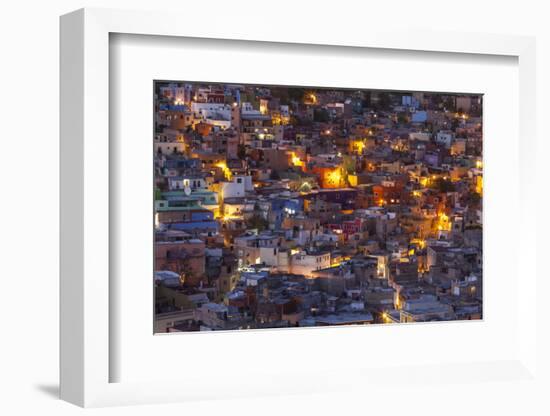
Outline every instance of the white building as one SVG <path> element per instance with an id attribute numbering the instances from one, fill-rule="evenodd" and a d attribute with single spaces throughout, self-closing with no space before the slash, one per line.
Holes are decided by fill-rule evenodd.
<path id="1" fill-rule="evenodd" d="M 279 272 L 285 272 L 289 270 L 289 252 L 286 250 L 282 250 L 277 247 L 258 247 L 260 263 L 264 263 L 268 266 L 275 267 Z"/>
<path id="2" fill-rule="evenodd" d="M 425 132 L 411 132 L 413 133 L 409 133 L 409 139 L 412 140 L 426 141 L 427 143 L 430 139 L 430 134 Z"/>
<path id="3" fill-rule="evenodd" d="M 376 254 L 374 253 L 369 255 L 369 257 L 377 259 L 377 277 L 380 279 L 388 279 L 389 275 L 389 256 L 386 254 Z"/>
<path id="4" fill-rule="evenodd" d="M 246 192 L 247 191 L 251 191 L 254 189 L 253 186 L 252 177 L 244 175 L 235 175 L 231 181 L 221 183 L 221 194 L 223 199 L 232 198 L 244 197 Z"/>
<path id="5" fill-rule="evenodd" d="M 207 103 L 191 102 L 191 110 L 194 114 L 195 118 L 201 118 L 208 122 L 208 119 L 215 120 L 222 120 L 231 121 L 231 106 L 227 104 L 219 103 Z"/>
<path id="6" fill-rule="evenodd" d="M 186 147 L 184 141 L 171 141 L 159 139 L 155 139 L 154 144 L 154 150 L 155 154 L 161 153 L 165 155 L 176 153 L 184 153 Z"/>
<path id="7" fill-rule="evenodd" d="M 333 232 L 325 232 L 323 233 L 319 233 L 314 236 L 313 241 L 318 242 L 333 243 L 337 243 L 340 239 L 339 235 Z"/>
<path id="8" fill-rule="evenodd" d="M 203 190 L 207 190 L 208 185 L 204 177 L 183 177 L 179 176 L 177 177 L 169 177 L 168 182 L 169 190 L 180 190 L 189 188 L 191 191 L 196 190 L 200 191 Z"/>
<path id="9" fill-rule="evenodd" d="M 314 271 L 330 267 L 331 257 L 330 252 L 315 252 L 309 253 L 305 251 L 301 251 L 291 257 L 290 272 L 294 274 L 300 274 L 309 277 L 314 277 L 312 273 Z"/>
<path id="10" fill-rule="evenodd" d="M 445 320 L 454 319 L 454 313 L 451 305 L 442 303 L 437 300 L 435 296 L 431 295 L 421 295 L 420 297 L 412 299 L 408 299 L 403 303 L 403 307 L 400 313 L 400 322 L 421 322 L 437 320 Z"/>

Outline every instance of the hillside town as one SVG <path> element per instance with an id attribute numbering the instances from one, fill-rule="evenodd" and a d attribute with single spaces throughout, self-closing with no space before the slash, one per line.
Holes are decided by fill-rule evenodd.
<path id="1" fill-rule="evenodd" d="M 154 83 L 154 243 L 155 333 L 173 332 L 402 323 L 482 319 L 482 234 L 483 218 L 482 99 L 481 95 L 314 88 L 158 81 Z"/>

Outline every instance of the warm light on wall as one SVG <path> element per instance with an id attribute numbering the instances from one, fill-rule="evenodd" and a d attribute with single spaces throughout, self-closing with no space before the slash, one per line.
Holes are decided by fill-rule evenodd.
<path id="1" fill-rule="evenodd" d="M 358 183 L 358 179 L 357 175 L 351 174 L 349 175 L 348 176 L 348 182 L 351 187 L 357 187 Z"/>
<path id="2" fill-rule="evenodd" d="M 305 104 L 317 104 L 317 96 L 312 92 L 308 93 L 307 93 L 305 102 L 307 103 Z"/>
<path id="3" fill-rule="evenodd" d="M 478 175 L 476 178 L 476 193 L 479 193 L 477 194 L 482 195 L 483 191 L 483 180 L 481 175 Z"/>
<path id="4" fill-rule="evenodd" d="M 422 239 L 418 238 L 414 238 L 409 242 L 412 244 L 416 244 L 420 249 L 424 249 L 426 246 L 426 241 Z"/>
<path id="5" fill-rule="evenodd" d="M 329 187 L 335 188 L 340 186 L 341 185 L 342 177 L 339 166 L 336 168 L 332 170 L 324 172 L 323 185 L 325 187 Z"/>
<path id="6" fill-rule="evenodd" d="M 400 310 L 401 308 L 401 304 L 399 294 L 398 292 L 395 292 L 394 297 L 394 303 L 395 309 Z"/>
<path id="7" fill-rule="evenodd" d="M 231 180 L 232 176 L 231 170 L 228 167 L 226 163 L 222 161 L 215 164 L 215 166 L 223 170 L 223 172 L 226 180 Z"/>
<path id="8" fill-rule="evenodd" d="M 290 121 L 290 117 L 286 116 L 284 116 L 279 113 L 275 112 L 271 114 L 271 119 L 272 123 L 274 126 L 281 125 L 288 125 Z"/>
<path id="9" fill-rule="evenodd" d="M 451 229 L 451 222 L 446 214 L 442 213 L 440 213 L 439 215 L 438 213 L 437 229 L 440 231 L 450 231 Z"/>
<path id="10" fill-rule="evenodd" d="M 353 140 L 355 141 L 351 141 L 351 151 L 357 153 L 358 155 L 362 155 L 365 148 L 365 144 L 363 140 Z"/>
<path id="11" fill-rule="evenodd" d="M 295 152 L 290 152 L 289 155 L 290 153 L 291 164 L 294 166 L 298 167 L 302 167 L 304 166 L 304 162 L 297 156 Z"/>
<path id="12" fill-rule="evenodd" d="M 234 220 L 242 220 L 243 218 L 242 216 L 234 215 L 223 215 L 217 218 L 223 222 Z"/>

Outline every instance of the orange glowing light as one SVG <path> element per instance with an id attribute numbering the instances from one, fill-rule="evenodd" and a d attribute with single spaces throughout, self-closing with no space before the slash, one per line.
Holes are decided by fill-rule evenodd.
<path id="1" fill-rule="evenodd" d="M 322 181 L 323 182 L 322 187 L 325 188 L 337 188 L 341 186 L 342 181 L 343 177 L 342 176 L 340 167 L 336 167 L 336 168 L 329 170 L 324 171 Z"/>
<path id="2" fill-rule="evenodd" d="M 438 218 L 436 226 L 438 231 L 449 231 L 451 230 L 451 226 L 452 224 L 448 216 L 444 213 L 440 213 L 439 215 L 438 213 Z"/>
<path id="3" fill-rule="evenodd" d="M 426 246 L 426 242 L 424 239 L 418 238 L 415 238 L 411 239 L 411 244 L 416 244 L 420 249 L 424 249 Z"/>
<path id="4" fill-rule="evenodd" d="M 313 105 L 317 104 L 318 98 L 317 100 L 317 96 L 312 92 L 310 92 L 306 94 L 305 99 L 305 103 L 308 104 L 313 104 Z"/>
<path id="5" fill-rule="evenodd" d="M 354 152 L 359 155 L 362 155 L 364 150 L 366 146 L 363 140 L 355 140 L 350 142 L 351 151 Z"/>
<path id="6" fill-rule="evenodd" d="M 290 157 L 290 160 L 292 165 L 298 167 L 302 167 L 304 166 L 304 162 L 297 156 L 295 152 L 291 152 L 289 153 Z"/>
<path id="7" fill-rule="evenodd" d="M 231 180 L 232 176 L 231 170 L 228 167 L 226 163 L 227 162 L 221 161 L 215 164 L 215 166 L 223 170 L 223 172 L 226 180 Z"/>

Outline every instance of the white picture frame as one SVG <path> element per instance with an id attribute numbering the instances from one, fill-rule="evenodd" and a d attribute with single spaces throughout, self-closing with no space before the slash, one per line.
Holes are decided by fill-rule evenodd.
<path id="1" fill-rule="evenodd" d="M 334 373 L 334 383 L 318 383 L 318 374 L 305 374 L 277 390 L 285 375 L 272 375 L 271 384 L 248 386 L 246 390 L 223 387 L 223 383 L 212 382 L 212 391 L 202 394 L 185 382 L 111 382 L 110 365 L 119 358 L 110 347 L 110 312 L 111 304 L 109 275 L 110 271 L 109 233 L 110 221 L 109 191 L 110 187 L 109 130 L 109 35 L 116 33 L 179 37 L 274 42 L 285 44 L 320 45 L 461 54 L 503 55 L 518 58 L 519 72 L 520 204 L 521 220 L 519 242 L 535 241 L 536 220 L 528 208 L 535 203 L 528 169 L 535 157 L 536 147 L 535 114 L 535 39 L 527 37 L 466 33 L 403 32 L 390 27 L 386 30 L 358 28 L 327 32 L 321 28 L 304 31 L 294 27 L 281 32 L 278 25 L 265 22 L 244 35 L 222 27 L 208 28 L 188 18 L 182 27 L 183 16 L 174 13 L 125 11 L 101 9 L 83 9 L 61 17 L 61 307 L 60 311 L 61 327 L 61 398 L 84 407 L 127 404 L 171 402 L 213 397 L 237 397 L 294 392 L 335 391 L 346 387 L 337 381 L 347 377 L 356 381 L 355 386 L 372 385 L 379 380 L 390 382 L 382 369 L 370 368 L 370 375 L 344 368 Z M 466 365 L 450 361 L 434 365 L 418 364 L 403 382 L 404 388 L 415 389 L 420 384 L 440 383 L 441 373 L 452 372 L 457 379 L 480 386 L 484 381 L 507 380 L 513 388 L 527 388 L 526 395 L 543 387 L 543 375 L 537 372 L 537 321 L 531 316 L 536 307 L 536 284 L 539 277 L 526 244 L 518 244 L 518 264 L 524 264 L 521 286 L 517 290 L 517 320 L 523 323 L 518 329 L 516 354 L 507 360 L 474 362 Z M 192 379 L 205 381 L 206 376 L 194 374 Z M 498 396 L 493 389 L 486 394 Z"/>

